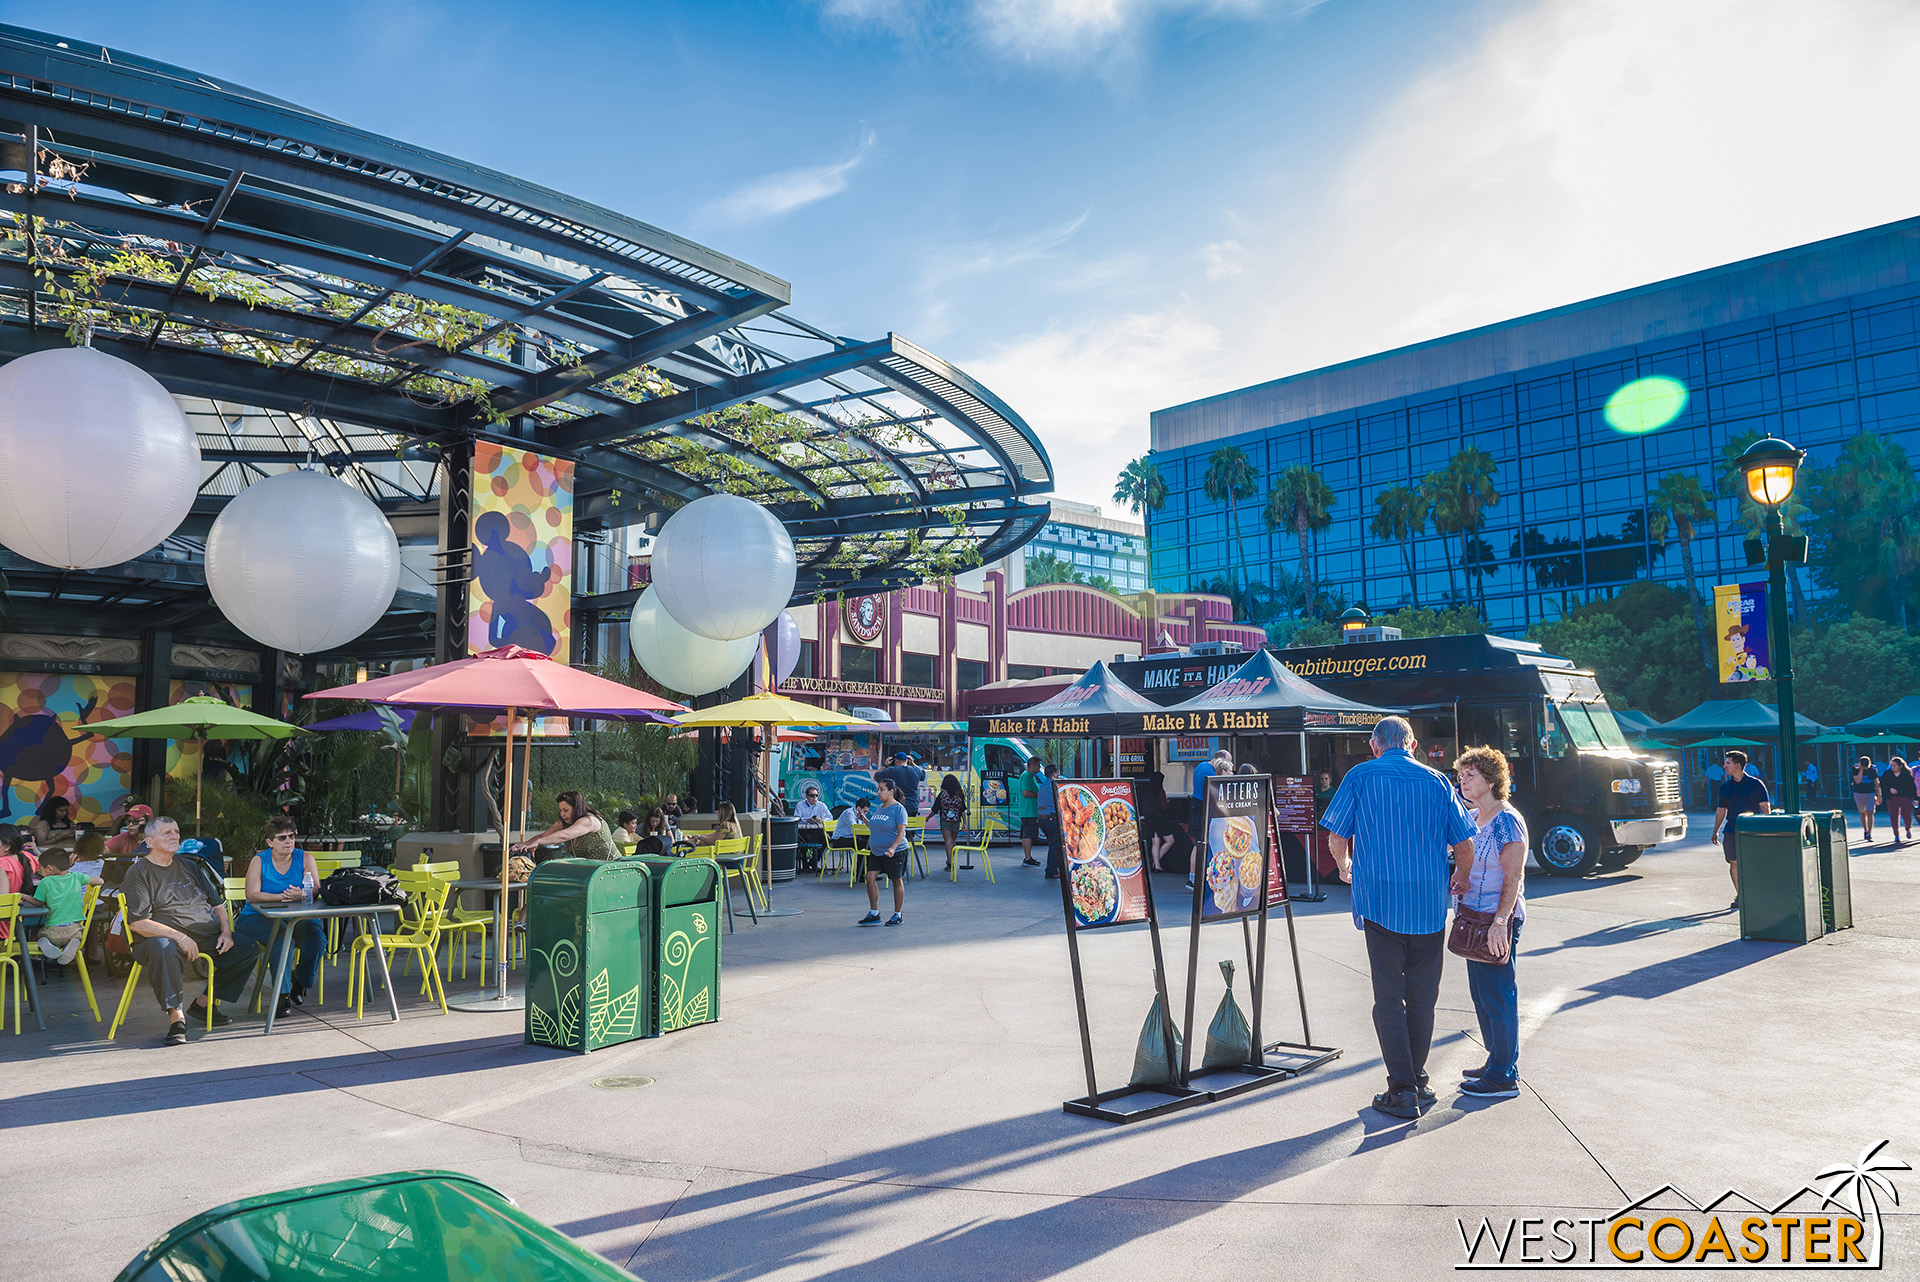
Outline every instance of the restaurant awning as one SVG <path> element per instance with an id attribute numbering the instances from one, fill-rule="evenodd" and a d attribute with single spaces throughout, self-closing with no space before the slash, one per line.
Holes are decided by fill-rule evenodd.
<path id="1" fill-rule="evenodd" d="M 1231 734 L 1297 733 L 1369 733 L 1381 718 L 1403 711 L 1397 708 L 1372 706 L 1337 696 L 1295 674 L 1269 650 L 1257 650 L 1239 669 L 1213 687 L 1191 699 L 1168 708 L 1156 708 L 1116 733 L 1193 736 Z"/>
<path id="2" fill-rule="evenodd" d="M 1113 675 L 1104 661 L 1099 661 L 1070 686 L 1048 699 L 1016 713 L 969 717 L 968 728 L 971 735 L 1024 736 L 1047 738 L 1097 738 L 1123 734 L 1140 734 L 1143 717 L 1163 714 L 1160 708 Z"/>

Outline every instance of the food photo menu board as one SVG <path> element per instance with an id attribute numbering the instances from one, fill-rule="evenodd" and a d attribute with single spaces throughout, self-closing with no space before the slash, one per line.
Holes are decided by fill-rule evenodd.
<path id="1" fill-rule="evenodd" d="M 1056 786 L 1056 802 L 1066 862 L 1065 886 L 1075 929 L 1082 929 L 1144 921 L 1149 917 L 1149 897 L 1132 783 L 1126 780 L 1060 780 Z"/>
<path id="2" fill-rule="evenodd" d="M 1206 845 L 1195 890 L 1201 921 L 1226 919 L 1258 912 L 1269 902 L 1284 902 L 1284 885 L 1277 900 L 1273 899 L 1269 876 L 1272 794 L 1270 777 L 1263 775 L 1216 775 L 1207 781 L 1204 818 Z M 1268 896 L 1261 895 L 1263 884 L 1268 886 Z"/>

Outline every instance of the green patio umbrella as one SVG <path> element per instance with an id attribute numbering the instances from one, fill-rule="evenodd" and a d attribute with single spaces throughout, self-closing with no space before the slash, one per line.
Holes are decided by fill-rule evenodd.
<path id="1" fill-rule="evenodd" d="M 176 704 L 106 721 L 86 723 L 85 730 L 105 736 L 195 741 L 244 739 L 279 740 L 312 733 L 304 728 L 242 709 L 210 696 L 192 696 Z M 196 771 L 195 835 L 200 829 L 201 772 Z"/>
<path id="2" fill-rule="evenodd" d="M 1713 738 L 1679 746 L 1687 748 L 1698 748 L 1702 747 L 1719 748 L 1764 746 L 1758 741 L 1731 736 L 1721 736 Z"/>
<path id="3" fill-rule="evenodd" d="M 1811 745 L 1848 744 L 1864 741 L 1859 737 L 1841 732 L 1828 732 L 1807 741 Z"/>

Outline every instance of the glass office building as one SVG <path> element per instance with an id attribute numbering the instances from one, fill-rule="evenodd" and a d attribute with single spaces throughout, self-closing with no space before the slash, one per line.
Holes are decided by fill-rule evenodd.
<path id="1" fill-rule="evenodd" d="M 1679 584 L 1683 577 L 1678 544 L 1648 541 L 1646 500 L 1666 472 L 1692 472 L 1714 494 L 1726 442 L 1750 432 L 1782 436 L 1824 462 L 1863 427 L 1893 438 L 1920 460 L 1920 218 L 1870 229 L 1159 411 L 1152 416 L 1152 446 L 1171 497 L 1148 524 L 1156 589 L 1176 592 L 1226 576 L 1232 534 L 1225 505 L 1207 497 L 1203 483 L 1211 455 L 1226 444 L 1242 449 L 1262 476 L 1258 494 L 1238 506 L 1244 562 L 1256 582 L 1275 583 L 1298 568 L 1297 542 L 1263 522 L 1266 489 L 1286 466 L 1304 462 L 1321 472 L 1336 496 L 1332 526 L 1315 540 L 1315 579 L 1379 611 L 1413 603 L 1435 606 L 1483 593 L 1492 628 L 1509 634 L 1644 577 Z M 1471 590 L 1456 535 L 1446 548 L 1431 527 L 1412 543 L 1413 580 L 1400 544 L 1370 534 L 1376 495 L 1391 485 L 1415 485 L 1468 445 L 1493 457 L 1499 502 L 1487 511 Z M 1734 499 L 1718 498 L 1718 522 L 1702 527 L 1693 546 L 1701 586 L 1749 576 Z M 1639 420 L 1606 410 L 1649 389 Z"/>
<path id="2" fill-rule="evenodd" d="M 1146 548 L 1144 527 L 1132 521 L 1108 517 L 1096 506 L 1055 498 L 1051 500 L 1052 517 L 1021 551 L 1023 558 L 1049 553 L 1073 565 L 1086 581 L 1103 576 L 1111 580 L 1117 590 L 1128 593 L 1146 590 Z"/>

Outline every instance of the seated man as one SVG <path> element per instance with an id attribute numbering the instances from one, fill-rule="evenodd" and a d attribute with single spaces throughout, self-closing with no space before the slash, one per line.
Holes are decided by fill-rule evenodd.
<path id="1" fill-rule="evenodd" d="M 827 824 L 833 821 L 832 811 L 821 802 L 818 785 L 810 782 L 804 788 L 804 799 L 795 809 L 794 816 L 798 822 L 799 859 L 803 870 L 815 869 L 825 845 Z"/>
<path id="2" fill-rule="evenodd" d="M 866 845 L 866 834 L 855 834 L 854 825 L 866 826 L 870 816 L 870 799 L 862 797 L 842 811 L 836 823 L 832 836 L 834 841 L 843 846 L 852 845 L 864 849 Z"/>
<path id="3" fill-rule="evenodd" d="M 234 939 L 221 887 L 188 857 L 179 854 L 181 843 L 177 822 L 163 815 L 149 821 L 143 829 L 149 852 L 128 871 L 120 887 L 132 957 L 145 968 L 153 991 L 170 1022 L 165 1044 L 184 1045 L 188 1015 L 204 1019 L 211 1002 L 213 1025 L 230 1024 L 232 1019 L 219 1011 L 217 1002 L 238 1000 L 260 951 L 253 939 Z M 188 1011 L 182 1009 L 187 972 L 204 950 L 212 953 L 215 970 L 213 989 Z"/>

